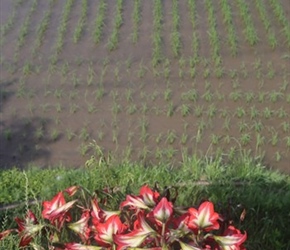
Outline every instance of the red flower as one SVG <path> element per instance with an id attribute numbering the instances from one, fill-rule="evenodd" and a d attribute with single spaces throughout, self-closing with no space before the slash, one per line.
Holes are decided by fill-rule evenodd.
<path id="1" fill-rule="evenodd" d="M 96 199 L 95 199 L 91 201 L 92 209 L 91 215 L 92 217 L 92 221 L 95 226 L 100 223 L 101 223 L 105 222 L 108 218 L 114 215 L 119 215 L 120 213 L 120 211 L 106 211 L 100 208 Z"/>
<path id="2" fill-rule="evenodd" d="M 207 201 L 202 203 L 198 209 L 198 210 L 194 208 L 189 208 L 188 210 L 189 216 L 187 222 L 188 227 L 193 230 L 198 229 L 202 229 L 205 231 L 209 231 L 217 229 L 219 229 L 219 222 L 218 224 L 219 214 L 215 212 L 214 211 L 214 207 L 212 203 Z"/>
<path id="3" fill-rule="evenodd" d="M 242 245 L 243 241 L 244 243 L 247 237 L 247 233 L 243 234 L 237 229 L 233 226 L 229 226 L 222 236 L 213 236 L 214 240 L 225 250 L 240 250 L 245 249 Z"/>
<path id="4" fill-rule="evenodd" d="M 159 193 L 151 190 L 147 185 L 144 185 L 140 190 L 140 194 L 139 196 L 131 195 L 127 195 L 125 201 L 121 203 L 120 207 L 122 208 L 126 206 L 129 206 L 130 209 L 135 209 L 139 210 L 140 209 L 144 209 L 146 210 L 154 206 L 157 202 L 159 195 Z"/>
<path id="5" fill-rule="evenodd" d="M 62 192 L 60 192 L 50 201 L 44 201 L 43 204 L 44 210 L 43 208 L 42 214 L 43 218 L 50 220 L 52 224 L 56 226 L 59 230 L 63 225 L 63 224 L 66 220 L 68 223 L 71 219 L 71 218 L 68 212 L 69 210 L 74 204 L 77 200 L 69 201 L 71 202 L 66 203 Z"/>
<path id="6" fill-rule="evenodd" d="M 34 234 L 35 234 L 42 229 L 43 226 L 38 224 L 38 222 L 34 213 L 29 210 L 25 219 L 26 220 L 23 220 L 17 217 L 15 220 L 17 222 L 18 226 L 18 231 L 21 236 L 20 242 L 19 246 L 21 247 L 28 246 L 32 239 Z"/>
<path id="7" fill-rule="evenodd" d="M 74 231 L 79 235 L 82 240 L 82 242 L 87 242 L 89 238 L 90 230 L 90 229 L 88 226 L 88 222 L 90 218 L 89 211 L 87 210 L 85 210 L 82 215 L 80 220 L 74 223 L 71 223 L 67 226 Z"/>
<path id="8" fill-rule="evenodd" d="M 65 250 L 99 250 L 103 249 L 102 247 L 92 246 L 84 245 L 77 243 L 66 243 L 65 246 Z"/>
<path id="9" fill-rule="evenodd" d="M 138 214 L 137 224 L 136 222 L 135 225 L 135 230 L 127 234 L 118 234 L 114 236 L 114 242 L 118 245 L 118 249 L 122 250 L 128 248 L 128 247 L 133 248 L 139 247 L 146 239 L 148 237 L 156 235 L 156 232 L 149 226 L 145 220 L 144 214 L 142 212 Z"/>
<path id="10" fill-rule="evenodd" d="M 113 215 L 106 220 L 105 223 L 98 223 L 98 225 L 96 225 L 96 232 L 95 239 L 101 246 L 108 247 L 112 245 L 114 243 L 113 238 L 114 235 L 123 233 L 126 229 L 126 226 L 123 224 L 122 223 L 118 215 Z"/>
<path id="11" fill-rule="evenodd" d="M 173 212 L 173 207 L 172 203 L 168 201 L 166 197 L 163 197 L 158 204 L 153 210 L 153 214 L 155 218 L 156 219 L 161 222 L 164 223 L 166 223 L 168 219 L 172 216 Z"/>
<path id="12" fill-rule="evenodd" d="M 72 186 L 68 188 L 64 190 L 64 191 L 68 193 L 69 196 L 73 196 L 77 191 L 79 188 L 79 186 Z"/>
<path id="13" fill-rule="evenodd" d="M 0 240 L 2 240 L 10 234 L 11 232 L 16 231 L 18 230 L 12 229 L 8 229 L 10 230 L 6 230 L 2 232 L 0 232 Z"/>

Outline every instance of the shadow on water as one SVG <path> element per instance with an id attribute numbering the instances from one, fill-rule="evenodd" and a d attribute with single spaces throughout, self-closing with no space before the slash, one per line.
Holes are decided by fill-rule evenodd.
<path id="1" fill-rule="evenodd" d="M 16 117 L 11 120 L 3 120 L 2 112 L 9 102 L 9 101 L 14 94 L 15 93 L 8 88 L 18 79 L 14 79 L 6 82 L 1 82 L 0 87 L 0 158 L 0 169 L 8 169 L 14 167 L 23 168 L 28 165 L 30 161 L 42 158 L 44 161 L 50 158 L 50 152 L 44 148 L 51 142 L 45 134 L 45 128 L 50 124 L 49 120 L 38 117 L 26 118 L 18 118 Z"/>

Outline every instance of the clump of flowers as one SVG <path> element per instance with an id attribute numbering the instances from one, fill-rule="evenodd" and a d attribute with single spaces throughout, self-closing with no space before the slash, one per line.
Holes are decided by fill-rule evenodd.
<path id="1" fill-rule="evenodd" d="M 119 206 L 119 211 L 109 211 L 105 209 L 108 202 L 108 197 L 113 197 L 108 189 L 104 190 L 107 195 L 105 199 L 101 199 L 95 194 L 88 199 L 86 190 L 78 186 L 73 186 L 59 193 L 50 201 L 43 201 L 42 218 L 38 219 L 32 211 L 28 211 L 25 219 L 15 218 L 19 229 L 10 229 L 0 233 L 0 240 L 4 240 L 9 234 L 16 232 L 19 236 L 19 247 L 30 247 L 34 249 L 67 250 L 86 250 L 109 249 L 117 250 L 134 249 L 178 249 L 187 250 L 226 249 L 233 250 L 244 249 L 243 244 L 247 237 L 246 233 L 242 233 L 215 211 L 213 203 L 209 201 L 204 201 L 197 207 L 192 207 L 185 209 L 174 206 L 176 196 L 171 199 L 169 189 L 161 193 L 157 188 L 151 189 L 147 184 L 140 188 L 140 195 L 127 195 L 125 200 Z M 71 200 L 66 202 L 65 193 Z"/>

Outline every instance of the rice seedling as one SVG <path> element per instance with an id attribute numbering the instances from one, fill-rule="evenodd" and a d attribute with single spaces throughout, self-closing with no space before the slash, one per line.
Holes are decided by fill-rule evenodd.
<path id="1" fill-rule="evenodd" d="M 84 140 L 82 141 L 86 141 L 90 138 L 90 134 L 88 130 L 87 126 L 84 126 L 81 130 L 79 135 L 79 139 Z"/>
<path id="2" fill-rule="evenodd" d="M 290 136 L 287 136 L 283 139 L 285 140 L 285 144 L 288 150 L 290 150 Z"/>
<path id="3" fill-rule="evenodd" d="M 165 141 L 166 143 L 173 144 L 174 142 L 177 138 L 176 132 L 173 130 L 168 130 L 167 133 Z"/>
<path id="4" fill-rule="evenodd" d="M 62 111 L 62 105 L 60 103 L 56 103 L 55 106 L 56 111 L 59 113 Z"/>
<path id="5" fill-rule="evenodd" d="M 234 101 L 236 102 L 237 101 L 241 99 L 242 97 L 242 92 L 240 90 L 236 90 L 234 91 L 229 94 L 229 98 Z"/>
<path id="6" fill-rule="evenodd" d="M 172 5 L 172 28 L 173 26 L 172 31 L 170 36 L 171 44 L 171 48 L 173 53 L 175 57 L 178 57 L 180 55 L 181 43 L 180 35 L 179 30 L 179 20 L 180 18 L 178 10 L 178 2 L 177 0 L 173 0 Z"/>
<path id="7" fill-rule="evenodd" d="M 214 95 L 210 90 L 207 90 L 202 96 L 203 99 L 208 102 L 212 102 Z"/>
<path id="8" fill-rule="evenodd" d="M 213 145 L 217 145 L 218 144 L 220 140 L 220 136 L 215 134 L 211 134 L 210 138 L 212 146 Z"/>
<path id="9" fill-rule="evenodd" d="M 161 133 L 160 133 L 156 136 L 155 141 L 157 144 L 161 144 L 159 143 L 161 142 L 163 138 L 163 134 Z"/>
<path id="10" fill-rule="evenodd" d="M 167 117 L 169 117 L 173 116 L 174 112 L 174 107 L 173 102 L 171 102 L 167 105 L 167 109 L 166 113 Z"/>
<path id="11" fill-rule="evenodd" d="M 141 1 L 139 0 L 134 0 L 134 5 L 132 15 L 133 27 L 132 40 L 134 44 L 136 44 L 138 40 L 139 36 L 139 27 L 141 20 L 140 9 L 141 11 Z"/>
<path id="12" fill-rule="evenodd" d="M 60 132 L 56 129 L 53 129 L 51 132 L 50 136 L 52 141 L 57 141 L 58 140 L 60 136 Z"/>
<path id="13" fill-rule="evenodd" d="M 252 126 L 252 130 L 253 128 L 255 132 L 261 132 L 264 127 L 263 123 L 259 120 L 258 121 L 254 121 L 253 125 Z"/>
<path id="14" fill-rule="evenodd" d="M 123 23 L 123 0 L 117 0 L 116 5 L 116 11 L 114 21 L 114 25 L 113 30 L 107 44 L 107 49 L 108 47 L 109 51 L 115 50 L 119 41 L 119 32 L 120 28 Z"/>
<path id="15" fill-rule="evenodd" d="M 237 107 L 235 114 L 235 116 L 238 116 L 236 117 L 241 118 L 245 116 L 246 114 L 246 112 L 243 107 Z"/>
<path id="16" fill-rule="evenodd" d="M 257 133 L 256 136 L 256 153 L 258 150 L 258 148 L 262 147 L 265 143 L 265 135 L 264 137 L 261 133 Z"/>
<path id="17" fill-rule="evenodd" d="M 72 6 L 74 2 L 74 0 L 69 0 L 65 2 L 64 8 L 62 14 L 62 18 L 59 26 L 58 27 L 58 32 L 56 40 L 54 47 L 54 53 L 52 54 L 51 61 L 52 64 L 55 64 L 59 55 L 63 48 L 64 44 L 64 38 L 67 28 L 68 23 L 69 15 L 72 9 Z"/>
<path id="18" fill-rule="evenodd" d="M 182 104 L 180 108 L 179 107 L 182 116 L 185 117 L 189 115 L 191 110 L 189 105 L 185 104 Z"/>
<path id="19" fill-rule="evenodd" d="M 170 148 L 165 148 L 163 151 L 163 153 L 167 159 L 173 159 L 173 158 L 176 154 L 178 151 L 172 147 L 168 147 Z"/>
<path id="20" fill-rule="evenodd" d="M 98 9 L 96 17 L 94 30 L 93 35 L 93 39 L 95 43 L 96 44 L 98 44 L 100 42 L 103 31 L 105 15 L 107 7 L 107 4 L 105 0 L 100 0 Z"/>
<path id="21" fill-rule="evenodd" d="M 185 145 L 187 143 L 188 139 L 188 134 L 184 132 L 184 134 L 183 132 L 180 139 L 180 143 L 183 145 Z"/>
<path id="22" fill-rule="evenodd" d="M 228 2 L 228 0 L 221 0 L 220 2 L 222 14 L 223 16 L 223 21 L 226 25 L 227 35 L 227 40 L 232 56 L 236 56 L 238 51 L 237 38 L 237 37 L 233 23 L 232 10 Z"/>
<path id="23" fill-rule="evenodd" d="M 167 88 L 164 92 L 164 100 L 166 101 L 170 101 L 172 97 L 172 90 L 169 88 Z"/>
<path id="24" fill-rule="evenodd" d="M 194 107 L 194 113 L 196 117 L 201 117 L 203 113 L 204 109 L 203 106 L 197 105 Z"/>
<path id="25" fill-rule="evenodd" d="M 119 114 L 121 111 L 121 105 L 116 103 L 117 102 L 113 102 L 113 104 L 111 108 L 112 113 L 115 115 Z"/>
<path id="26" fill-rule="evenodd" d="M 162 8 L 162 4 L 161 0 L 156 0 L 154 1 L 153 12 L 153 36 L 152 34 L 153 42 L 152 61 L 152 66 L 155 67 L 161 62 L 162 58 L 161 47 L 162 49 L 162 41 L 161 34 L 163 15 Z"/>
<path id="27" fill-rule="evenodd" d="M 207 114 L 209 118 L 213 118 L 216 114 L 217 110 L 216 106 L 214 104 L 210 104 L 207 111 Z"/>
<path id="28" fill-rule="evenodd" d="M 81 5 L 82 3 L 81 15 L 79 19 L 76 27 L 75 28 L 73 35 L 73 42 L 75 43 L 79 42 L 80 39 L 84 29 L 86 21 L 88 7 L 88 3 L 87 0 L 82 0 Z"/>
<path id="29" fill-rule="evenodd" d="M 22 24 L 18 35 L 16 48 L 15 50 L 16 54 L 14 55 L 19 55 L 18 54 L 19 49 L 23 46 L 25 42 L 25 38 L 26 38 L 28 34 L 29 26 L 32 14 L 34 13 L 36 9 L 38 4 L 38 0 L 34 0 L 32 3 L 28 13 L 23 23 Z M 16 56 L 15 60 L 16 58 L 19 56 Z"/>
<path id="30" fill-rule="evenodd" d="M 130 115 L 135 114 L 133 113 L 137 112 L 137 106 L 136 105 L 132 103 L 133 104 L 130 104 L 127 108 L 127 113 Z"/>
<path id="31" fill-rule="evenodd" d="M 276 48 L 277 44 L 278 44 L 274 30 L 271 25 L 270 20 L 268 17 L 268 14 L 266 10 L 265 4 L 263 0 L 257 0 L 255 1 L 256 5 L 256 9 L 257 8 L 261 19 L 265 29 L 267 32 L 267 36 L 268 42 L 270 46 L 272 49 Z"/>
<path id="32" fill-rule="evenodd" d="M 50 20 L 52 12 L 53 1 L 50 1 L 49 10 L 47 11 L 45 11 L 43 19 L 42 19 L 37 28 L 37 34 L 32 51 L 33 55 L 35 56 L 37 52 L 37 51 L 41 46 L 44 40 L 44 37 L 49 25 Z"/>
<path id="33" fill-rule="evenodd" d="M 44 128 L 45 127 L 41 126 L 37 128 L 34 134 L 34 135 L 37 140 L 42 140 L 40 139 L 44 138 Z"/>
<path id="34" fill-rule="evenodd" d="M 244 121 L 240 121 L 238 124 L 239 132 L 242 133 L 246 131 L 248 128 L 249 130 L 249 128 L 248 124 Z"/>
<path id="35" fill-rule="evenodd" d="M 284 133 L 288 133 L 290 130 L 290 123 L 285 121 L 284 120 L 281 124 L 282 130 Z"/>
<path id="36" fill-rule="evenodd" d="M 244 146 L 248 145 L 251 140 L 251 135 L 248 133 L 243 133 L 240 138 L 239 141 L 240 141 L 242 146 Z"/>
<path id="37" fill-rule="evenodd" d="M 77 104 L 74 103 L 70 105 L 70 112 L 71 114 L 75 114 L 80 108 Z"/>
<path id="38" fill-rule="evenodd" d="M 275 15 L 278 20 L 283 27 L 283 29 L 282 30 L 285 37 L 286 38 L 287 46 L 290 47 L 290 23 L 286 16 L 285 12 L 283 7 L 279 1 L 271 0 L 270 0 L 270 4 Z"/>
<path id="39" fill-rule="evenodd" d="M 226 131 L 230 131 L 231 125 L 231 119 L 228 117 L 226 117 L 223 124 L 223 129 Z"/>
<path id="40" fill-rule="evenodd" d="M 217 28 L 216 20 L 215 15 L 214 8 L 212 3 L 211 0 L 205 0 L 205 4 L 208 14 L 209 29 L 208 32 L 211 48 L 211 53 L 212 59 L 215 63 L 218 57 L 220 57 L 220 45 L 219 40 L 220 40 L 218 35 Z M 219 62 L 214 65 L 216 66 L 220 66 Z"/>
<path id="41" fill-rule="evenodd" d="M 265 107 L 264 111 L 263 109 L 263 114 L 264 118 L 268 119 L 271 118 L 274 113 L 274 111 L 267 107 Z"/>
<path id="42" fill-rule="evenodd" d="M 252 18 L 250 14 L 248 5 L 245 1 L 241 0 L 237 0 L 238 10 L 239 8 L 239 13 L 244 23 L 245 29 L 244 28 L 245 37 L 248 43 L 252 46 L 258 43 L 258 39 L 259 41 L 256 30 L 253 24 Z"/>
<path id="43" fill-rule="evenodd" d="M 76 135 L 69 127 L 67 130 L 66 128 L 66 136 L 69 141 L 72 141 L 73 139 Z"/>
<path id="44" fill-rule="evenodd" d="M 270 129 L 269 127 L 269 131 L 271 134 L 271 138 L 269 139 L 269 143 L 270 142 L 272 146 L 276 146 L 279 140 L 279 136 L 277 131 L 275 131 L 275 129 L 271 127 Z"/>

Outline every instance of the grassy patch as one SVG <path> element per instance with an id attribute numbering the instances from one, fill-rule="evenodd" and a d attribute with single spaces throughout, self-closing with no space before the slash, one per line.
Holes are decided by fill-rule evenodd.
<path id="1" fill-rule="evenodd" d="M 82 169 L 68 169 L 61 167 L 50 169 L 40 169 L 32 167 L 24 171 L 18 169 L 4 170 L 0 172 L 2 191 L 0 195 L 0 202 L 1 206 L 0 217 L 3 229 L 14 225 L 13 218 L 23 212 L 28 206 L 35 210 L 39 209 L 39 204 L 29 204 L 28 201 L 36 199 L 40 201 L 51 199 L 54 194 L 72 185 L 80 185 L 92 191 L 107 187 L 118 188 L 122 194 L 118 199 L 123 199 L 127 193 L 137 193 L 141 185 L 147 183 L 152 186 L 157 182 L 161 186 L 177 186 L 179 195 L 176 204 L 184 206 L 198 205 L 204 199 L 208 199 L 216 203 L 216 210 L 221 212 L 225 209 L 230 210 L 235 224 L 240 228 L 248 233 L 247 249 L 285 249 L 290 231 L 288 226 L 290 201 L 290 177 L 277 172 L 269 171 L 259 162 L 245 156 L 230 162 L 226 162 L 220 158 L 213 159 L 209 158 L 202 159 L 196 156 L 185 158 L 179 167 L 173 167 L 168 164 L 162 164 L 145 167 L 139 163 L 129 162 L 118 163 L 110 162 L 103 157 L 98 160 L 93 156 Z M 23 204 L 14 209 L 2 209 L 9 203 L 23 201 Z M 241 213 L 245 208 L 246 216 L 242 223 L 239 218 Z"/>

